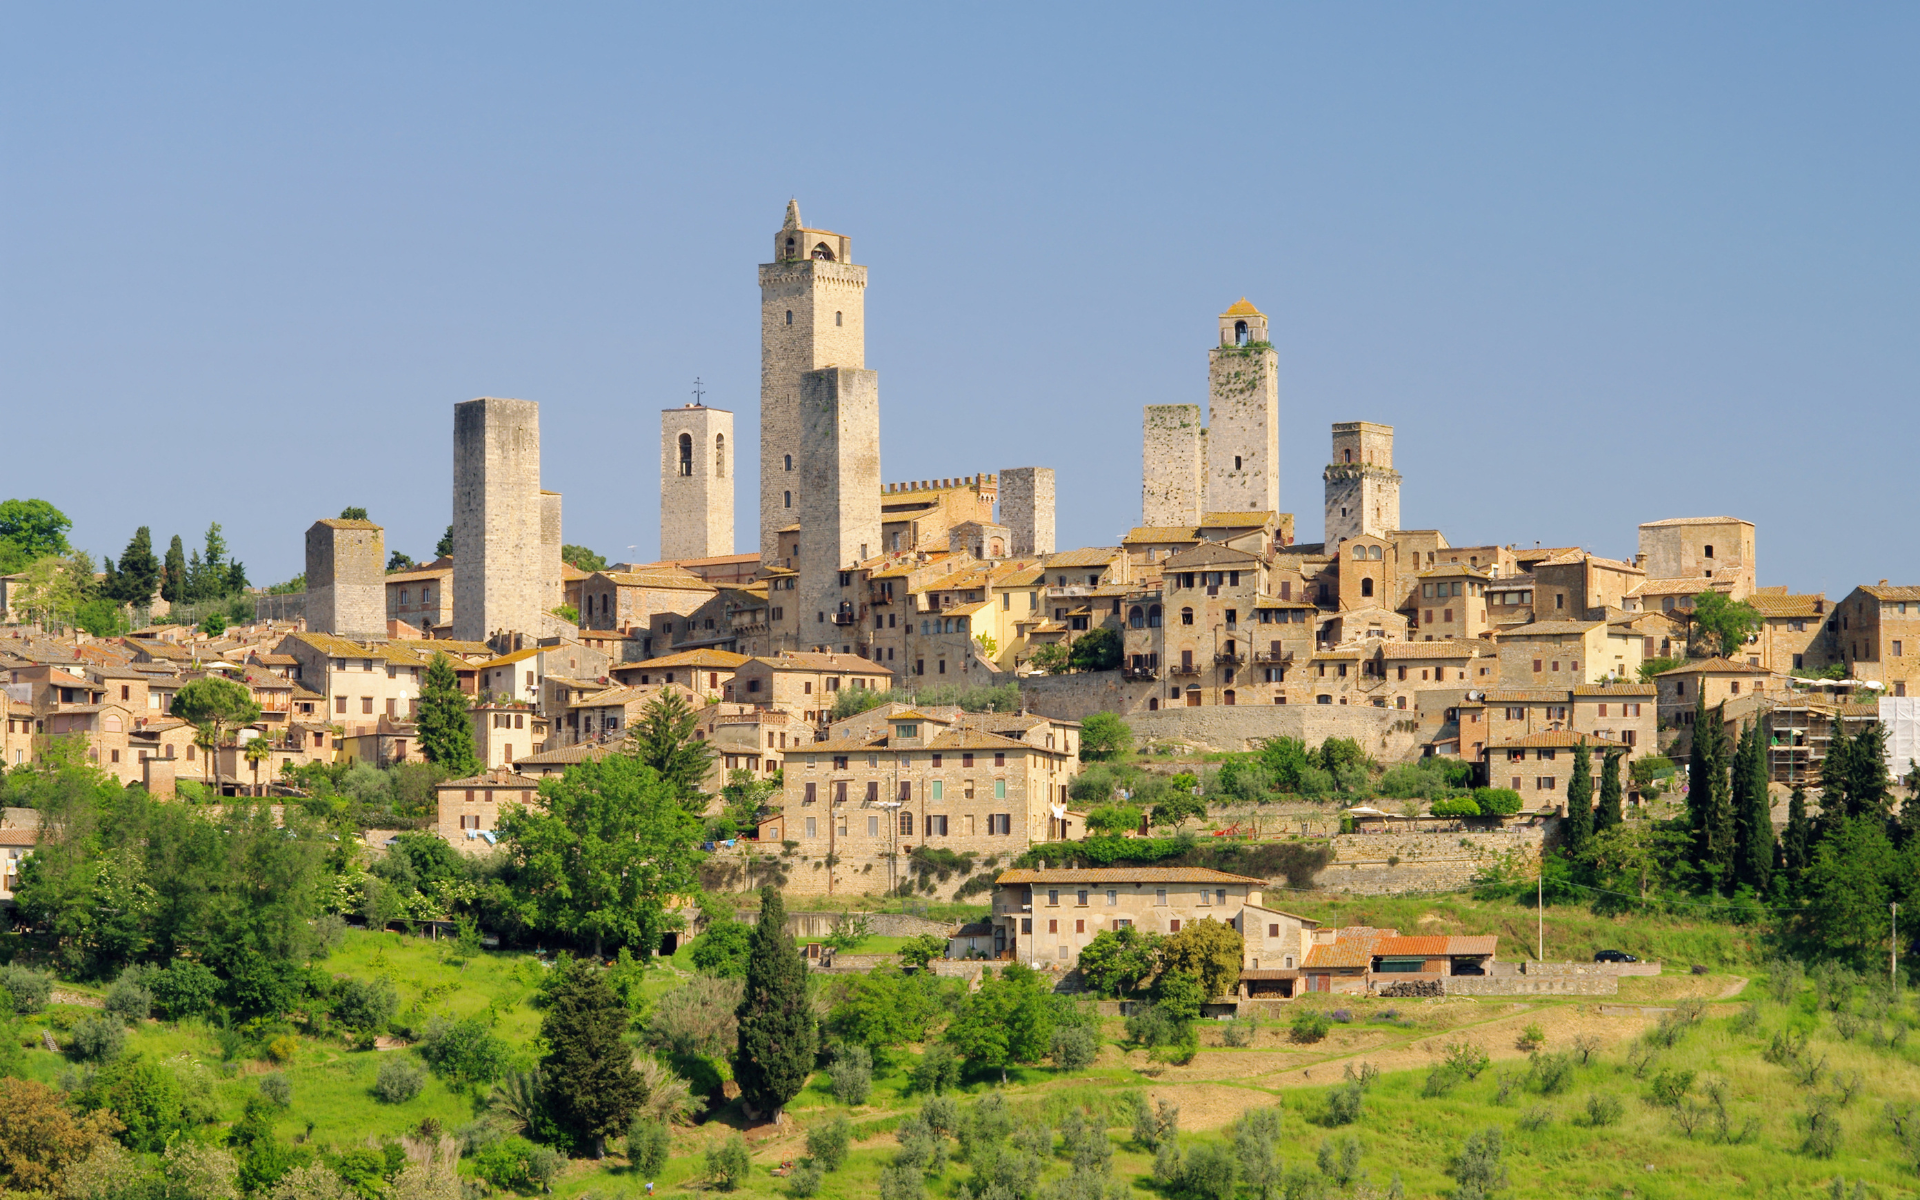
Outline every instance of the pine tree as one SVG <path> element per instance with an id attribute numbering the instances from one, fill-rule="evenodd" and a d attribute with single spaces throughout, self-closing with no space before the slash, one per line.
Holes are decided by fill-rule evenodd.
<path id="1" fill-rule="evenodd" d="M 1604 756 L 1602 771 L 1599 803 L 1595 810 L 1593 822 L 1594 833 L 1598 833 L 1622 823 L 1622 785 L 1619 768 L 1626 752 L 1619 749 L 1609 749 Z"/>
<path id="2" fill-rule="evenodd" d="M 1849 796 L 1854 774 L 1854 744 L 1840 720 L 1836 719 L 1827 752 L 1822 764 L 1820 779 L 1821 792 L 1819 821 L 1815 838 L 1823 837 L 1845 820 L 1850 811 Z"/>
<path id="3" fill-rule="evenodd" d="M 457 675 L 451 658 L 443 652 L 435 652 L 423 680 L 415 722 L 422 753 L 454 779 L 478 774 L 481 768 L 475 752 L 473 730 L 468 698 L 459 688 Z"/>
<path id="4" fill-rule="evenodd" d="M 1567 814 L 1563 836 L 1566 852 L 1575 858 L 1584 851 L 1594 829 L 1594 816 L 1591 803 L 1592 793 L 1591 753 L 1582 738 L 1574 749 L 1575 760 L 1566 795 Z"/>
<path id="5" fill-rule="evenodd" d="M 817 1026 L 807 994 L 807 965 L 785 928 L 784 902 L 777 887 L 762 887 L 761 913 L 751 939 L 743 996 L 738 1009 L 738 1053 L 735 1071 L 745 1101 L 778 1122 L 785 1104 L 804 1087 L 816 1057 Z"/>
<path id="6" fill-rule="evenodd" d="M 702 790 L 714 753 L 709 743 L 695 736 L 700 718 L 681 693 L 672 689 L 664 689 L 644 707 L 638 719 L 628 726 L 625 748 L 672 785 L 685 803 L 705 807 L 706 797 Z"/>
<path id="7" fill-rule="evenodd" d="M 180 603 L 187 599 L 186 590 L 188 580 L 186 555 L 182 539 L 176 534 L 172 539 L 166 554 L 160 587 L 162 598 L 171 603 Z"/>
<path id="8" fill-rule="evenodd" d="M 550 995 L 540 1031 L 550 1051 L 542 1061 L 543 1093 L 556 1120 L 593 1149 L 594 1158 L 604 1158 L 607 1136 L 626 1131 L 635 1112 L 646 1098 L 646 1083 L 633 1066 L 633 1052 L 623 1039 L 632 1014 L 595 965 L 577 961 L 564 967 L 566 974 Z"/>
<path id="9" fill-rule="evenodd" d="M 1810 863 L 1813 850 L 1812 828 L 1807 813 L 1805 790 L 1803 785 L 1795 783 L 1790 798 L 1787 824 L 1783 833 L 1781 861 L 1790 878 L 1797 882 Z"/>
<path id="10" fill-rule="evenodd" d="M 1851 817 L 1878 821 L 1884 824 L 1892 819 L 1892 779 L 1886 764 L 1886 727 L 1876 721 L 1864 727 L 1854 738 L 1848 781 L 1848 812 Z"/>
<path id="11" fill-rule="evenodd" d="M 1771 880 L 1775 846 L 1771 817 L 1765 749 L 1759 729 L 1750 723 L 1742 732 L 1734 763 L 1733 788 L 1737 843 L 1735 869 L 1736 880 L 1764 894 Z"/>
<path id="12" fill-rule="evenodd" d="M 452 556 L 453 550 L 453 526 L 449 524 L 443 537 L 436 543 L 435 552 L 437 558 L 444 558 Z"/>

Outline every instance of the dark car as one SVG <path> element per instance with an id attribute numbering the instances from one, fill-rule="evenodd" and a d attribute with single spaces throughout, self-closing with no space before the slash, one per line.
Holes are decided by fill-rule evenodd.
<path id="1" fill-rule="evenodd" d="M 1622 951 L 1609 949 L 1596 952 L 1593 956 L 1593 962 L 1636 963 L 1640 961 L 1637 957 Z"/>

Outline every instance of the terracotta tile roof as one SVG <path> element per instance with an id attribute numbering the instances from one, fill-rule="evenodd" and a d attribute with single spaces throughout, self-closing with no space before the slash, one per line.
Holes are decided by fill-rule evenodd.
<path id="1" fill-rule="evenodd" d="M 1254 510 L 1250 511 L 1220 511 L 1204 513 L 1200 524 L 1200 528 L 1221 528 L 1260 527 L 1275 520 L 1275 513 L 1268 510 Z"/>
<path id="2" fill-rule="evenodd" d="M 1093 547 L 1061 552 L 1045 556 L 1044 564 L 1045 568 L 1066 567 L 1090 567 L 1107 565 L 1122 553 L 1118 548 Z"/>
<path id="3" fill-rule="evenodd" d="M 1573 694 L 1577 696 L 1598 697 L 1603 698 L 1621 696 L 1653 696 L 1657 694 L 1657 686 L 1652 684 L 1617 684 L 1579 684 L 1572 687 Z"/>
<path id="4" fill-rule="evenodd" d="M 1738 524 L 1751 525 L 1752 522 L 1728 516 L 1708 517 L 1672 518 L 1642 523 L 1639 528 L 1654 528 L 1706 524 Z"/>
<path id="5" fill-rule="evenodd" d="M 1024 751 L 1033 751 L 1039 748 L 1020 740 L 977 729 L 951 729 L 942 732 L 924 745 L 929 749 L 947 751 L 1003 751 L 1017 749 Z"/>
<path id="6" fill-rule="evenodd" d="M 1536 621 L 1529 624 L 1498 632 L 1495 636 L 1502 637 L 1559 636 L 1580 635 L 1605 625 L 1605 621 Z"/>
<path id="7" fill-rule="evenodd" d="M 1437 566 L 1415 573 L 1414 578 L 1431 578 L 1442 577 L 1453 578 L 1465 576 L 1488 581 L 1493 578 L 1482 569 L 1475 566 L 1464 564 L 1446 564 Z"/>
<path id="8" fill-rule="evenodd" d="M 1199 540 L 1199 529 L 1194 526 L 1144 526 L 1132 528 L 1122 540 L 1123 545 L 1131 543 L 1155 543 Z"/>
<path id="9" fill-rule="evenodd" d="M 890 675 L 894 673 L 888 668 L 851 654 L 838 655 L 806 652 L 793 652 L 775 656 L 758 656 L 751 661 L 765 664 L 776 670 L 796 670 L 835 673 Z"/>
<path id="10" fill-rule="evenodd" d="M 1219 563 L 1232 563 L 1257 564 L 1261 562 L 1261 556 L 1254 552 L 1238 549 L 1215 541 L 1201 541 L 1197 545 L 1180 550 L 1168 556 L 1162 563 L 1163 570 L 1180 570 L 1184 568 Z"/>
<path id="11" fill-rule="evenodd" d="M 1476 936 L 1392 936 L 1379 939 L 1372 950 L 1375 956 L 1418 956 L 1493 955 L 1497 948 L 1497 937 L 1492 935 Z"/>
<path id="12" fill-rule="evenodd" d="M 1243 296 L 1225 311 L 1221 316 L 1264 315 Z"/>
<path id="13" fill-rule="evenodd" d="M 1381 645 L 1381 658 L 1388 659 L 1465 658 L 1491 656 L 1492 648 L 1488 643 L 1480 641 L 1438 640 L 1430 642 L 1386 642 Z"/>
<path id="14" fill-rule="evenodd" d="M 1570 697 L 1572 688 L 1511 688 L 1488 691 L 1484 699 L 1490 704 L 1513 703 L 1565 703 Z"/>
<path id="15" fill-rule="evenodd" d="M 387 584 L 406 583 L 424 580 L 437 580 L 451 575 L 453 568 L 450 560 L 428 564 L 420 564 L 408 569 L 387 574 L 383 579 Z"/>
<path id="16" fill-rule="evenodd" d="M 660 589 L 705 591 L 712 592 L 716 590 L 712 585 L 689 572 L 676 568 L 662 568 L 656 570 L 628 572 L 604 571 L 595 574 L 619 586 L 643 587 Z"/>
<path id="17" fill-rule="evenodd" d="M 583 743 L 556 749 L 515 757 L 515 768 L 525 765 L 568 765 L 588 761 L 596 761 L 615 751 L 614 745 L 603 743 Z"/>
<path id="18" fill-rule="evenodd" d="M 1754 593 L 1746 601 L 1767 618 L 1811 617 L 1823 615 L 1823 611 L 1826 606 L 1826 596 L 1819 594 L 1778 594 Z"/>
<path id="19" fill-rule="evenodd" d="M 1312 945 L 1303 964 L 1307 968 L 1323 967 L 1334 968 L 1370 967 L 1374 946 L 1379 940 L 1396 935 L 1395 931 L 1366 928 L 1338 929 L 1334 943 Z"/>
<path id="20" fill-rule="evenodd" d="M 390 644 L 407 648 L 417 653 L 428 656 L 437 651 L 443 651 L 452 656 L 481 656 L 492 657 L 495 653 L 491 647 L 484 642 L 449 639 L 394 639 Z"/>
<path id="21" fill-rule="evenodd" d="M 1255 608 L 1292 609 L 1312 609 L 1317 610 L 1317 606 L 1311 602 L 1303 600 L 1282 599 L 1266 595 L 1256 595 L 1255 602 Z"/>
<path id="22" fill-rule="evenodd" d="M 1715 581 L 1703 578 L 1648 578 L 1625 593 L 1629 597 L 1660 596 L 1693 596 L 1705 591 L 1714 590 Z"/>
<path id="23" fill-rule="evenodd" d="M 629 671 L 637 669 L 644 670 L 662 670 L 681 667 L 731 670 L 748 661 L 749 656 L 712 648 L 703 648 L 669 654 L 644 661 L 619 664 L 609 670 Z"/>
<path id="24" fill-rule="evenodd" d="M 1771 674 L 1767 669 L 1743 663 L 1735 662 L 1721 656 L 1708 659 L 1690 662 L 1680 667 L 1661 672 L 1658 677 L 1673 676 L 1700 673 Z"/>
<path id="25" fill-rule="evenodd" d="M 1591 734 L 1568 730 L 1555 730 L 1535 733 L 1520 738 L 1498 741 L 1488 745 L 1487 750 L 1522 748 L 1569 748 L 1576 747 L 1583 742 L 1590 748 L 1602 748 L 1625 747 L 1625 743 Z"/>
<path id="26" fill-rule="evenodd" d="M 320 519 L 316 524 L 338 529 L 359 530 L 380 530 L 382 527 L 368 520 L 352 519 Z"/>
<path id="27" fill-rule="evenodd" d="M 477 664 L 477 670 L 487 670 L 507 666 L 529 659 L 539 654 L 543 648 L 539 647 L 533 647 L 514 652 Z"/>
<path id="28" fill-rule="evenodd" d="M 1245 968 L 1240 973 L 1240 980 L 1245 981 L 1262 981 L 1296 979 L 1301 975 L 1299 969 L 1275 968 Z"/>
<path id="29" fill-rule="evenodd" d="M 457 789 L 501 788 L 518 789 L 537 789 L 541 781 L 535 778 L 503 771 L 495 771 L 472 777 L 448 781 L 437 786 L 437 792 Z"/>
<path id="30" fill-rule="evenodd" d="M 1920 586 L 1861 585 L 1857 590 L 1880 600 L 1911 601 L 1920 600 Z"/>
<path id="31" fill-rule="evenodd" d="M 1186 882 L 1231 883 L 1264 886 L 1264 880 L 1201 867 L 1105 867 L 1080 869 L 1049 868 L 1045 870 L 1031 869 L 1011 869 L 998 876 L 995 882 L 1000 885 L 1103 883 L 1171 883 Z"/>

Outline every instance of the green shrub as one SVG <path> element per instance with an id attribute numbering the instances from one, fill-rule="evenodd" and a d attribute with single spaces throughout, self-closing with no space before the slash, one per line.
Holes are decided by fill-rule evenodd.
<path id="1" fill-rule="evenodd" d="M 491 1084 L 507 1070 L 511 1053 L 510 1047 L 501 1039 L 492 1034 L 484 1021 L 477 1016 L 455 1021 L 445 1017 L 435 1017 L 428 1023 L 418 1051 L 437 1075 L 458 1083 Z"/>
<path id="2" fill-rule="evenodd" d="M 1316 1043 L 1324 1039 L 1331 1028 L 1332 1022 L 1326 1014 L 1314 1009 L 1302 1009 L 1294 1014 L 1290 1027 L 1290 1036 L 1293 1041 L 1304 1044 Z"/>
<path id="3" fill-rule="evenodd" d="M 75 1024 L 71 1036 L 71 1048 L 76 1057 L 86 1061 L 109 1062 L 118 1057 L 125 1047 L 127 1036 L 125 1023 L 116 1016 L 104 1015 L 89 1015 Z"/>
<path id="4" fill-rule="evenodd" d="M 870 1094 L 872 1085 L 872 1056 L 865 1046 L 855 1045 L 842 1045 L 835 1051 L 835 1060 L 828 1070 L 831 1090 L 836 1099 L 850 1106 L 857 1106 L 865 1103 Z"/>
<path id="5" fill-rule="evenodd" d="M 1328 1095 L 1327 1123 L 1334 1126 L 1356 1124 L 1360 1119 L 1364 1101 L 1365 1087 L 1359 1079 L 1351 1079 L 1346 1083 L 1331 1090 Z"/>
<path id="6" fill-rule="evenodd" d="M 50 1001 L 53 985 L 53 975 L 17 964 L 12 964 L 0 969 L 0 984 L 13 998 L 14 1011 L 21 1014 L 30 1014 L 42 1011 Z"/>
<path id="7" fill-rule="evenodd" d="M 219 978 L 211 969 L 200 963 L 176 958 L 163 970 L 152 972 L 143 981 L 152 993 L 154 1004 L 163 1016 L 176 1021 L 189 1017 L 204 1015 L 212 1011 L 220 988 Z"/>
<path id="8" fill-rule="evenodd" d="M 1438 817 L 1449 817 L 1458 818 L 1481 816 L 1481 809 L 1473 796 L 1461 795 L 1442 798 L 1433 802 L 1430 809 L 1431 815 Z"/>
<path id="9" fill-rule="evenodd" d="M 473 1156 L 475 1175 L 499 1190 L 515 1188 L 528 1178 L 528 1166 L 535 1147 L 523 1137 L 513 1136 L 487 1144 Z"/>
<path id="10" fill-rule="evenodd" d="M 925 1052 L 910 1074 L 909 1081 L 910 1090 L 938 1095 L 959 1085 L 961 1063 L 950 1046 L 942 1041 L 927 1045 Z"/>
<path id="11" fill-rule="evenodd" d="M 1595 1093 L 1589 1095 L 1587 1102 L 1588 1125 L 1595 1127 L 1602 1127 L 1616 1124 L 1621 1118 L 1624 1112 L 1624 1106 L 1618 1097 L 1609 1093 Z"/>
<path id="12" fill-rule="evenodd" d="M 283 1073 L 275 1072 L 261 1077 L 259 1084 L 259 1090 L 264 1097 L 276 1105 L 283 1108 L 290 1105 L 293 1090 L 291 1083 Z"/>
<path id="13" fill-rule="evenodd" d="M 1473 798 L 1482 815 L 1508 816 L 1518 813 L 1522 806 L 1522 799 L 1518 792 L 1510 788 L 1481 787 L 1473 791 Z"/>
<path id="14" fill-rule="evenodd" d="M 399 1001 L 397 991 L 390 980 L 383 978 L 372 982 L 349 979 L 342 982 L 332 1008 L 333 1018 L 350 1030 L 368 1034 L 383 1032 L 397 1010 Z"/>
<path id="15" fill-rule="evenodd" d="M 751 1165 L 749 1151 L 743 1135 L 736 1133 L 724 1141 L 709 1147 L 705 1153 L 706 1175 L 720 1190 L 732 1191 L 747 1179 Z"/>
<path id="16" fill-rule="evenodd" d="M 668 1161 L 671 1148 L 671 1133 L 665 1123 L 657 1120 L 643 1119 L 635 1122 L 630 1126 L 626 1142 L 629 1161 L 635 1171 L 650 1177 L 659 1173 Z"/>
<path id="17" fill-rule="evenodd" d="M 1068 1072 L 1077 1072 L 1085 1069 L 1095 1061 L 1098 1053 L 1098 1039 L 1094 1031 L 1084 1026 L 1057 1027 L 1052 1038 L 1051 1056 L 1059 1069 Z"/>
<path id="18" fill-rule="evenodd" d="M 1194 1200 L 1233 1200 L 1238 1178 L 1238 1160 L 1232 1148 L 1220 1143 L 1204 1142 L 1196 1145 L 1187 1153 L 1180 1169 L 1176 1186 L 1179 1193 Z"/>
<path id="19" fill-rule="evenodd" d="M 146 973 L 136 968 L 130 968 L 123 972 L 107 992 L 104 1002 L 105 1011 L 131 1023 L 144 1020 L 150 1015 L 154 1002 L 154 994 L 142 983 Z"/>
<path id="20" fill-rule="evenodd" d="M 808 1156 L 826 1172 L 838 1171 L 845 1160 L 851 1139 L 852 1128 L 851 1123 L 843 1114 L 829 1121 L 815 1126 L 807 1132 L 806 1145 Z"/>
<path id="21" fill-rule="evenodd" d="M 383 1057 L 373 1089 L 378 1099 L 391 1104 L 401 1104 L 413 1100 L 424 1089 L 426 1074 L 419 1066 L 396 1054 Z"/>
<path id="22" fill-rule="evenodd" d="M 803 1160 L 793 1171 L 788 1184 L 788 1195 L 801 1199 L 815 1195 L 824 1179 L 824 1170 L 816 1160 L 809 1158 Z"/>

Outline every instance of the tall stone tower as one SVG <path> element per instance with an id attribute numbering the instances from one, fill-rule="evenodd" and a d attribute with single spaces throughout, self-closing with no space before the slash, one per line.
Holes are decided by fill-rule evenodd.
<path id="1" fill-rule="evenodd" d="M 800 459 L 802 453 L 801 376 L 827 367 L 864 370 L 864 295 L 867 268 L 850 262 L 850 239 L 837 234 L 803 227 L 796 201 L 789 201 L 784 224 L 776 235 L 774 261 L 758 267 L 762 299 L 762 359 L 760 465 L 760 554 L 767 563 L 778 558 L 778 533 L 800 515 L 804 493 Z"/>
<path id="2" fill-rule="evenodd" d="M 1219 344 L 1209 352 L 1209 404 L 1207 438 L 1205 512 L 1279 512 L 1279 421 L 1276 354 L 1268 340 L 1267 319 L 1243 297 L 1219 317 Z"/>
<path id="3" fill-rule="evenodd" d="M 542 611 L 548 613 L 565 602 L 565 589 L 563 567 L 562 494 L 541 489 L 539 496 L 541 508 L 540 582 Z"/>
<path id="4" fill-rule="evenodd" d="M 366 520 L 322 519 L 309 528 L 306 535 L 307 630 L 351 638 L 384 636 L 386 628 L 385 581 L 385 553 L 382 527 Z"/>
<path id="5" fill-rule="evenodd" d="M 1198 526 L 1206 507 L 1207 435 L 1199 405 L 1157 405 L 1144 408 L 1142 525 L 1151 526 Z"/>
<path id="6" fill-rule="evenodd" d="M 998 474 L 1000 522 L 1010 530 L 1009 556 L 1017 558 L 1049 554 L 1055 551 L 1055 479 L 1053 469 L 1044 467 L 1003 468 Z"/>
<path id="7" fill-rule="evenodd" d="M 800 540 L 796 605 L 799 616 L 799 643 L 804 648 L 852 648 L 861 596 L 857 582 L 843 587 L 841 573 L 881 551 L 881 490 L 877 372 L 836 367 L 809 372 L 800 377 Z"/>
<path id="8" fill-rule="evenodd" d="M 539 405 L 533 401 L 486 397 L 455 405 L 453 508 L 454 637 L 480 642 L 499 632 L 514 632 L 537 638 L 542 630 L 543 598 L 543 501 L 540 486 Z"/>
<path id="9" fill-rule="evenodd" d="M 701 558 L 734 554 L 734 414 L 730 411 L 691 404 L 662 411 L 661 444 L 660 558 L 664 559 Z"/>
<path id="10" fill-rule="evenodd" d="M 1325 542 L 1330 548 L 1345 539 L 1364 535 L 1381 538 L 1400 528 L 1399 495 L 1400 476 L 1392 467 L 1393 426 L 1366 422 L 1345 422 L 1332 425 L 1333 459 L 1323 473 L 1325 485 Z"/>

